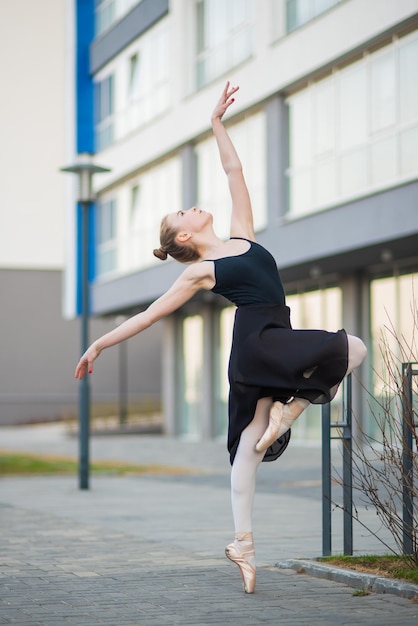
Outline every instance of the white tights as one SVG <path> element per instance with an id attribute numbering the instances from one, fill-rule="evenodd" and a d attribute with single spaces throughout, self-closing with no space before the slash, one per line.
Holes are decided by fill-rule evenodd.
<path id="1" fill-rule="evenodd" d="M 267 428 L 272 400 L 271 398 L 263 398 L 258 401 L 254 417 L 251 423 L 243 430 L 232 467 L 231 474 L 231 499 L 235 530 L 235 534 L 241 533 L 252 532 L 252 512 L 256 481 L 256 471 L 264 456 L 264 452 L 260 453 L 255 450 L 255 445 Z"/>
<path id="2" fill-rule="evenodd" d="M 252 532 L 252 513 L 256 482 L 256 471 L 264 456 L 264 452 L 257 452 L 254 447 L 266 430 L 269 422 L 269 418 L 272 402 L 272 398 L 263 398 L 258 401 L 254 417 L 250 424 L 243 430 L 231 471 L 231 499 L 235 530 L 234 534 Z M 356 337 L 348 335 L 348 366 L 347 375 L 365 359 L 367 351 L 362 341 Z M 296 398 L 284 407 L 283 424 L 279 437 L 283 434 L 308 405 L 308 401 L 300 398 Z"/>

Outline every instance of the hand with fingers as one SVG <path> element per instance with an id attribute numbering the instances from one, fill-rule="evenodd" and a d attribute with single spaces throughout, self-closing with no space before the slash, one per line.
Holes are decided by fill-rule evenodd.
<path id="1" fill-rule="evenodd" d="M 233 94 L 239 90 L 239 87 L 231 87 L 229 80 L 225 86 L 225 87 L 217 104 L 216 105 L 211 117 L 212 123 L 216 120 L 221 120 L 225 112 L 228 108 L 234 101 Z"/>
<path id="2" fill-rule="evenodd" d="M 81 380 L 87 373 L 92 374 L 93 372 L 93 361 L 100 355 L 101 351 L 97 346 L 93 343 L 88 349 L 82 356 L 79 361 L 76 367 L 75 374 L 75 378 Z"/>

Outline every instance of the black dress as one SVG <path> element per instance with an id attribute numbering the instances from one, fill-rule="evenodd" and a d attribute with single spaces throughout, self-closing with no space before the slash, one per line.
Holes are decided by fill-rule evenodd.
<path id="1" fill-rule="evenodd" d="M 214 260 L 216 285 L 211 290 L 226 297 L 237 306 L 228 372 L 230 385 L 229 400 L 228 446 L 231 464 L 234 460 L 241 434 L 253 419 L 257 402 L 263 396 L 286 402 L 293 397 L 305 398 L 312 403 L 321 404 L 327 403 L 334 397 L 339 385 L 346 374 L 348 362 L 348 345 L 345 331 L 330 332 L 321 330 L 293 330 L 290 321 L 290 309 L 286 306 L 284 291 L 274 258 L 264 247 L 248 239 L 250 246 L 246 253 Z M 266 451 L 263 461 L 271 461 L 277 459 L 287 446 L 290 438 L 290 430 Z"/>

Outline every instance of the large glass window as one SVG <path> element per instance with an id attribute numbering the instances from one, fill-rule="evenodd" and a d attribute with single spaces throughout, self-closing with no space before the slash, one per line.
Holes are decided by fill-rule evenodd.
<path id="1" fill-rule="evenodd" d="M 265 120 L 265 114 L 261 112 L 250 117 L 245 121 L 228 128 L 229 132 L 243 164 L 244 173 L 251 198 L 253 208 L 255 231 L 260 230 L 266 226 L 267 218 L 265 186 L 266 173 Z M 229 236 L 231 201 L 226 177 L 221 165 L 215 139 L 212 137 L 198 144 L 196 148 L 198 159 L 198 207 L 214 214 L 214 223 L 216 231 L 220 236 L 225 238 Z"/>
<path id="2" fill-rule="evenodd" d="M 126 85 L 126 93 L 120 94 L 122 114 L 121 116 L 120 133 L 124 135 L 144 124 L 167 109 L 169 105 L 169 80 L 170 76 L 169 49 L 169 31 L 167 19 L 145 34 L 139 39 L 138 43 L 125 60 L 126 65 L 123 73 L 127 79 L 121 82 Z"/>
<path id="3" fill-rule="evenodd" d="M 329 77 L 312 84 L 288 98 L 289 112 L 289 215 L 298 215 L 315 211 L 335 203 L 409 179 L 418 174 L 418 32 L 394 40 L 392 44 L 371 54 L 366 54 L 362 60 L 340 70 L 336 68 Z"/>
<path id="4" fill-rule="evenodd" d="M 116 8 L 116 4 L 115 0 L 95 0 L 95 26 L 96 36 L 107 30 L 115 20 Z"/>
<path id="5" fill-rule="evenodd" d="M 96 151 L 99 151 L 144 125 L 167 110 L 170 103 L 170 63 L 169 40 L 169 21 L 165 19 L 158 22 L 98 73 L 95 78 L 95 117 Z"/>
<path id="6" fill-rule="evenodd" d="M 385 381 L 388 370 L 386 363 L 388 355 L 394 359 L 397 364 L 417 359 L 418 335 L 418 273 L 414 273 L 374 280 L 371 284 L 371 326 L 372 348 L 374 379 L 374 390 L 378 395 L 382 387 L 382 381 Z"/>
<path id="7" fill-rule="evenodd" d="M 99 201 L 96 206 L 96 271 L 99 276 L 116 270 L 117 266 L 117 241 L 116 210 L 116 203 L 114 198 L 104 198 Z"/>
<path id="8" fill-rule="evenodd" d="M 95 26 L 96 36 L 102 33 L 112 26 L 116 21 L 122 18 L 125 14 L 129 12 L 131 8 L 143 0 L 95 0 Z"/>
<path id="9" fill-rule="evenodd" d="M 342 1 L 343 0 L 286 0 L 286 17 L 287 31 L 290 32 L 303 25 Z"/>
<path id="10" fill-rule="evenodd" d="M 378 415 L 382 413 L 382 408 L 390 405 L 391 394 L 395 393 L 400 380 L 401 363 L 406 362 L 418 362 L 418 273 L 411 273 L 392 277 L 378 279 L 371 281 L 371 356 L 372 360 L 371 377 L 371 387 L 373 395 L 377 402 L 371 405 L 371 410 L 368 414 L 367 432 L 372 436 L 378 428 Z M 400 402 L 393 403 L 393 418 L 397 419 Z"/>
<path id="11" fill-rule="evenodd" d="M 112 143 L 114 138 L 114 78 L 112 74 L 100 81 L 95 83 L 95 125 L 96 151 L 102 150 Z"/>
<path id="12" fill-rule="evenodd" d="M 179 159 L 171 159 L 141 175 L 130 189 L 130 193 L 126 199 L 127 203 L 127 219 L 125 224 L 126 234 L 125 244 L 120 243 L 127 246 L 128 254 L 126 261 L 126 269 L 128 270 L 147 266 L 157 261 L 153 254 L 152 250 L 159 245 L 159 234 L 161 218 L 168 213 L 177 211 L 181 209 L 181 164 Z"/>
<path id="13" fill-rule="evenodd" d="M 233 327 L 235 316 L 236 306 L 229 306 L 221 310 L 219 317 L 219 350 L 216 361 L 215 368 L 218 377 L 215 383 L 215 399 L 216 403 L 215 410 L 214 434 L 217 438 L 223 436 L 227 433 L 228 419 L 228 400 L 229 394 L 228 371 L 228 366 L 232 340 Z"/>
<path id="14" fill-rule="evenodd" d="M 340 288 L 334 287 L 287 296 L 286 301 L 291 310 L 292 328 L 297 329 L 324 329 L 334 332 L 342 327 L 342 294 Z M 319 441 L 321 437 L 321 405 L 309 405 L 296 422 L 292 430 L 292 439 L 304 441 L 312 440 Z M 333 421 L 337 421 L 340 413 L 340 407 L 341 389 L 331 404 L 332 416 Z"/>
<path id="15" fill-rule="evenodd" d="M 181 210 L 181 162 L 179 158 L 173 157 L 119 187 L 112 192 L 112 200 L 101 199 L 98 206 L 98 258 L 97 275 L 100 276 L 111 271 L 122 273 L 133 271 L 160 262 L 153 255 L 153 249 L 159 245 L 160 221 L 165 214 Z M 106 260 L 107 249 L 113 250 L 109 254 L 112 260 Z M 116 213 L 116 201 L 118 208 Z"/>
<path id="16" fill-rule="evenodd" d="M 251 55 L 252 49 L 253 10 L 254 0 L 196 0 L 196 21 L 197 53 L 196 63 L 197 71 L 197 86 L 201 87 L 243 61 Z"/>
<path id="17" fill-rule="evenodd" d="M 183 340 L 182 352 L 183 356 L 182 369 L 182 376 L 184 393 L 182 397 L 181 408 L 179 418 L 179 427 L 180 433 L 189 437 L 199 439 L 201 434 L 201 416 L 203 361 L 203 320 L 201 315 L 193 315 L 185 318 L 183 322 L 182 334 Z"/>

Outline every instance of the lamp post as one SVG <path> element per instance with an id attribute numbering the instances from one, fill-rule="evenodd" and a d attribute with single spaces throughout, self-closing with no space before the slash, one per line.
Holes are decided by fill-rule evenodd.
<path id="1" fill-rule="evenodd" d="M 81 231 L 82 235 L 81 250 L 81 355 L 87 350 L 89 343 L 89 280 L 89 211 L 94 199 L 92 181 L 94 174 L 108 172 L 110 169 L 95 165 L 91 161 L 91 154 L 80 154 L 78 163 L 61 169 L 60 171 L 77 174 L 78 180 L 78 195 L 77 202 L 81 205 L 82 218 Z M 88 372 L 80 382 L 79 397 L 79 489 L 89 489 L 89 433 L 90 411 L 90 391 Z"/>

